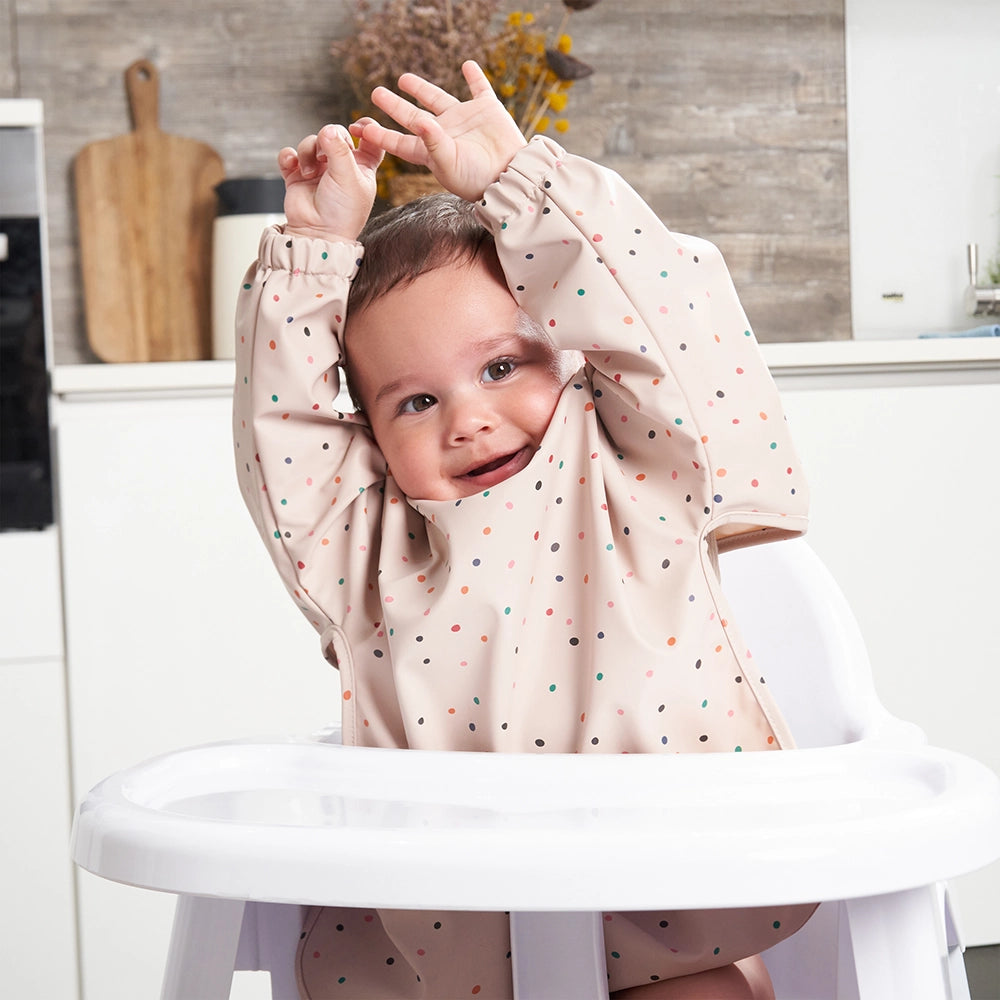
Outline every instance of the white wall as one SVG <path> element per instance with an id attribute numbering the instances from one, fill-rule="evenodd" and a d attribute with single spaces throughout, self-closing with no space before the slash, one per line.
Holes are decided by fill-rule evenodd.
<path id="1" fill-rule="evenodd" d="M 961 296 L 967 283 L 966 244 L 980 243 L 980 280 L 985 282 L 985 262 L 1000 251 L 1000 2 L 996 0 L 845 0 L 846 33 L 852 314 L 855 338 L 907 338 L 921 333 L 963 330 L 986 323 L 985 317 L 969 318 L 964 311 Z M 903 293 L 902 301 L 884 300 L 886 293 Z"/>

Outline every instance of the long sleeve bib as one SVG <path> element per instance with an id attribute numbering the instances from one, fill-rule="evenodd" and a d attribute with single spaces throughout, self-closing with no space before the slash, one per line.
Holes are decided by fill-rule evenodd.
<path id="1" fill-rule="evenodd" d="M 715 567 L 718 549 L 801 532 L 806 526 L 806 492 L 777 396 L 718 251 L 707 242 L 670 233 L 619 176 L 535 139 L 486 192 L 479 218 L 493 232 L 511 293 L 562 349 L 583 351 L 587 363 L 565 387 L 538 452 L 525 470 L 491 489 L 456 502 L 410 499 L 399 491 L 363 419 L 336 409 L 346 297 L 363 248 L 265 233 L 258 263 L 248 272 L 238 319 L 234 424 L 240 489 L 284 582 L 341 672 L 345 741 L 367 746 L 544 752 L 673 752 L 775 749 L 790 742 L 762 675 L 728 615 Z M 511 996 L 509 937 L 504 914 L 351 911 L 325 908 L 309 916 L 296 964 L 303 996 L 398 997 Z M 811 906 L 748 910 L 604 915 L 607 962 L 611 990 L 710 969 L 771 947 L 805 922 Z"/>
<path id="2" fill-rule="evenodd" d="M 282 576 L 343 673 L 345 739 L 363 745 L 510 751 L 657 752 L 757 749 L 787 744 L 788 736 L 756 664 L 729 618 L 715 571 L 716 548 L 801 531 L 805 528 L 806 491 L 774 387 L 717 249 L 704 241 L 670 233 L 619 176 L 537 139 L 521 152 L 479 206 L 481 220 L 493 232 L 511 293 L 562 349 L 583 350 L 587 363 L 565 388 L 542 444 L 528 468 L 492 489 L 456 502 L 415 500 L 400 494 L 362 420 L 333 410 L 347 289 L 362 252 L 357 246 L 264 235 L 260 265 L 249 275 L 240 322 L 236 423 L 241 486 Z"/>

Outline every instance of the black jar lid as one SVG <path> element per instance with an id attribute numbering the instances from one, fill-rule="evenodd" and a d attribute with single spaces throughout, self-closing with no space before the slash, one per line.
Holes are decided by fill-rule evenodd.
<path id="1" fill-rule="evenodd" d="M 257 176 L 228 178 L 215 187 L 218 201 L 217 216 L 252 214 L 282 214 L 285 189 L 284 180 L 280 177 Z"/>

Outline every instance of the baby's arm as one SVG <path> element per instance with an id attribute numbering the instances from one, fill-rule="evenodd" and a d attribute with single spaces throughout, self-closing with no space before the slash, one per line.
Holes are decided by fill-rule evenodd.
<path id="1" fill-rule="evenodd" d="M 262 236 L 259 257 L 244 279 L 237 306 L 234 430 L 237 472 L 242 495 L 282 579 L 309 621 L 321 632 L 342 622 L 350 604 L 361 610 L 367 593 L 369 543 L 377 532 L 385 465 L 362 418 L 337 411 L 342 332 L 349 289 L 363 250 L 355 240 L 374 199 L 374 174 L 382 151 L 363 142 L 356 151 L 345 129 L 330 126 L 278 155 L 286 185 L 286 228 L 273 227 Z"/>
<path id="2" fill-rule="evenodd" d="M 805 527 L 806 490 L 777 394 L 719 251 L 707 241 L 670 232 L 640 197 L 616 173 L 562 151 L 554 142 L 535 139 L 485 193 L 480 217 L 495 235 L 509 288 L 526 311 L 539 322 L 560 348 L 582 350 L 586 355 L 603 426 L 621 454 L 620 471 L 640 490 L 687 497 L 687 517 L 728 545 L 765 537 L 758 529 L 796 533 Z"/>
<path id="3" fill-rule="evenodd" d="M 426 111 L 381 88 L 372 95 L 376 104 L 412 134 L 407 135 L 367 122 L 355 134 L 391 153 L 429 167 L 444 186 L 471 201 L 483 200 L 482 219 L 495 235 L 508 284 L 520 304 L 564 350 L 583 350 L 589 363 L 602 420 L 637 480 L 649 488 L 687 494 L 693 516 L 720 540 L 762 537 L 759 528 L 793 533 L 805 529 L 806 492 L 775 389 L 718 250 L 706 241 L 670 233 L 642 199 L 615 173 L 563 152 L 554 142 L 536 140 L 528 147 L 475 62 L 462 66 L 473 97 L 465 103 L 411 74 L 400 78 L 401 89 L 422 103 Z"/>

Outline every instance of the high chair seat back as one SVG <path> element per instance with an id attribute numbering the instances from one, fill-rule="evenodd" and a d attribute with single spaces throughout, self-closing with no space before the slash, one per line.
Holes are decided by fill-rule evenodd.
<path id="1" fill-rule="evenodd" d="M 843 594 L 827 568 L 804 540 L 796 539 L 777 544 L 737 549 L 720 556 L 722 587 L 737 622 L 800 748 L 838 745 L 882 736 L 895 740 L 924 742 L 920 728 L 891 716 L 878 699 L 866 647 L 855 618 Z"/>

